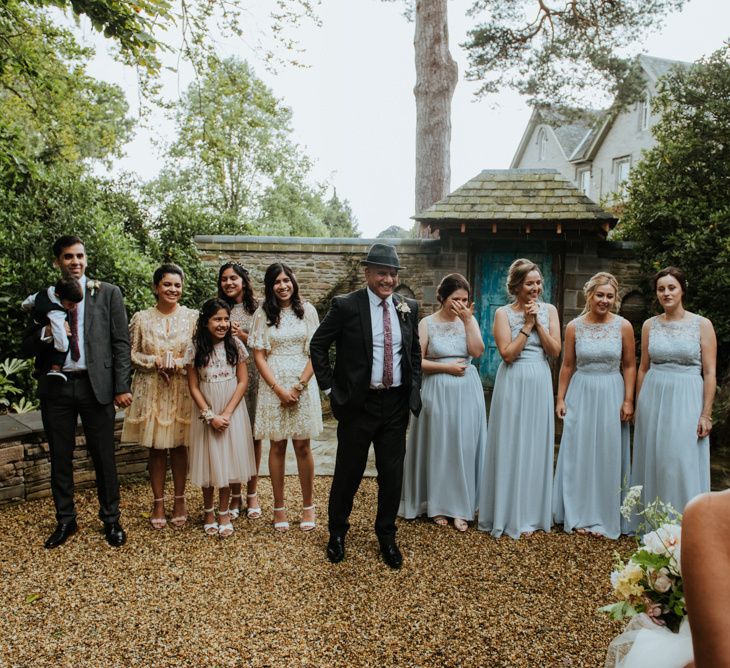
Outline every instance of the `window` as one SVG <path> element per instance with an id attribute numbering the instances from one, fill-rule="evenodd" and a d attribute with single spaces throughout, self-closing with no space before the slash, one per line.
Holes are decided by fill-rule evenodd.
<path id="1" fill-rule="evenodd" d="M 578 185 L 579 189 L 585 196 L 590 197 L 591 172 L 590 168 L 586 169 L 578 171 Z"/>
<path id="2" fill-rule="evenodd" d="M 538 133 L 537 139 L 538 155 L 538 160 L 543 162 L 546 158 L 547 154 L 547 146 L 548 140 L 547 133 L 545 128 L 541 128 Z"/>
<path id="3" fill-rule="evenodd" d="M 639 104 L 639 130 L 648 130 L 649 124 L 651 97 L 648 91 L 645 92 L 643 97 Z"/>
<path id="4" fill-rule="evenodd" d="M 613 164 L 614 182 L 614 191 L 618 194 L 624 195 L 625 193 L 631 165 L 631 160 L 630 156 L 625 156 L 614 160 Z"/>

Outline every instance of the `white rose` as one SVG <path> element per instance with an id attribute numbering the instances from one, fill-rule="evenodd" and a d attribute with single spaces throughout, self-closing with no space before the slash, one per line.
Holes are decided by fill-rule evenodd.
<path id="1" fill-rule="evenodd" d="M 666 568 L 662 568 L 657 574 L 653 581 L 653 589 L 659 593 L 663 593 L 667 592 L 671 588 L 673 583 L 670 577 Z"/>

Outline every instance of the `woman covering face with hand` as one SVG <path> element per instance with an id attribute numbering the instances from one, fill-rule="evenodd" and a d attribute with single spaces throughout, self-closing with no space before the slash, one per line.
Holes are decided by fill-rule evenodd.
<path id="1" fill-rule="evenodd" d="M 653 287 L 658 301 L 664 312 L 647 320 L 643 325 L 641 357 L 637 381 L 637 406 L 632 467 L 632 485 L 643 485 L 642 501 L 647 504 L 658 498 L 682 512 L 687 502 L 695 496 L 710 489 L 709 434 L 712 428 L 712 408 L 716 387 L 716 338 L 712 323 L 706 318 L 686 311 L 683 301 L 687 288 L 687 281 L 682 271 L 672 266 L 658 272 L 653 279 Z"/>
<path id="2" fill-rule="evenodd" d="M 628 321 L 614 313 L 617 305 L 618 285 L 613 275 L 601 272 L 595 275 L 583 286 L 586 303 L 582 315 L 569 323 L 566 329 L 563 358 L 560 372 L 555 414 L 564 422 L 553 492 L 554 522 L 564 526 L 564 530 L 616 539 L 621 535 L 622 521 L 620 510 L 622 495 L 629 478 L 630 450 L 629 421 L 632 417 L 636 367 L 633 329 Z"/>
<path id="3" fill-rule="evenodd" d="M 490 411 L 486 453 L 479 481 L 478 508 L 480 529 L 498 537 L 505 533 L 514 539 L 537 530 L 549 531 L 551 526 L 551 509 L 554 436 L 553 396 L 551 373 L 547 358 L 558 356 L 561 346 L 558 316 L 555 307 L 539 300 L 543 290 L 543 278 L 538 265 L 526 259 L 517 259 L 510 266 L 507 279 L 507 290 L 513 298 L 512 303 L 501 307 L 495 313 L 493 333 L 502 360 L 496 376 Z"/>
<path id="4" fill-rule="evenodd" d="M 467 522 L 473 519 L 476 506 L 477 475 L 486 444 L 486 410 L 481 382 L 476 367 L 470 364 L 471 359 L 480 357 L 485 349 L 478 323 L 473 315 L 469 284 L 461 274 L 450 274 L 442 280 L 437 290 L 437 297 L 441 307 L 436 313 L 421 320 L 419 326 L 419 336 L 423 358 L 421 366 L 423 375 L 421 391 L 422 409 L 418 417 L 412 420 L 407 441 L 400 515 L 410 520 L 422 514 L 432 518 L 436 524 L 446 525 L 451 517 L 456 530 L 467 530 Z"/>

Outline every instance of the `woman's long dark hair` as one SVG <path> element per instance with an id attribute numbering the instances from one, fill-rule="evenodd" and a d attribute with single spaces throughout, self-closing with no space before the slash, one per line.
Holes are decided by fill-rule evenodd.
<path id="1" fill-rule="evenodd" d="M 255 312 L 258 305 L 250 278 L 249 272 L 241 265 L 235 262 L 229 262 L 222 265 L 219 270 L 217 282 L 218 290 L 218 298 L 226 302 L 233 308 L 235 301 L 227 296 L 222 289 L 221 285 L 223 273 L 228 269 L 232 269 L 242 280 L 243 295 L 242 302 L 245 311 L 252 315 Z"/>
<path id="2" fill-rule="evenodd" d="M 229 315 L 231 309 L 227 302 L 217 298 L 208 300 L 202 305 L 193 338 L 195 352 L 194 367 L 199 368 L 207 366 L 210 360 L 214 345 L 212 337 L 208 329 L 209 320 L 220 310 L 225 310 Z M 236 365 L 239 361 L 237 348 L 229 328 L 223 340 L 227 362 L 232 365 Z"/>
<path id="3" fill-rule="evenodd" d="M 299 319 L 304 318 L 304 308 L 303 303 L 299 295 L 299 287 L 293 272 L 289 266 L 283 263 L 274 263 L 267 268 L 264 277 L 264 285 L 265 295 L 262 307 L 263 311 L 266 313 L 268 326 L 279 326 L 281 309 L 273 289 L 276 278 L 283 272 L 288 276 L 292 283 L 292 289 L 291 305 L 292 309 Z"/>

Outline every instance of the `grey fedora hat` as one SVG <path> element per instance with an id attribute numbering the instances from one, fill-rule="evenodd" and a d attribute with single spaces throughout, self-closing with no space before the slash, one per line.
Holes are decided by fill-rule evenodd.
<path id="1" fill-rule="evenodd" d="M 367 257 L 360 263 L 364 265 L 377 265 L 391 267 L 397 269 L 405 269 L 399 263 L 399 259 L 395 247 L 385 244 L 379 243 L 375 243 L 369 249 Z"/>

